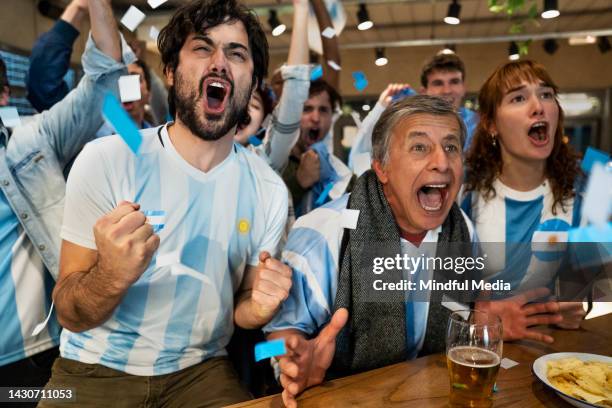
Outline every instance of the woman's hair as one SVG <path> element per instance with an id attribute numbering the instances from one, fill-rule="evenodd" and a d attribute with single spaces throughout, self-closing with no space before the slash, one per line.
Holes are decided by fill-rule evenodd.
<path id="1" fill-rule="evenodd" d="M 521 60 L 507 63 L 497 68 L 482 86 L 478 97 L 480 106 L 479 110 L 480 120 L 474 135 L 473 140 L 466 157 L 466 191 L 479 191 L 486 200 L 493 198 L 496 193 L 493 184 L 501 172 L 503 167 L 500 144 L 494 144 L 494 140 L 489 131 L 490 126 L 495 123 L 496 114 L 503 98 L 507 91 L 519 85 L 521 81 L 536 82 L 542 82 L 547 86 L 553 88 L 556 96 L 558 91 L 557 87 L 543 65 L 529 60 Z M 555 98 L 559 111 L 557 127 L 554 136 L 554 146 L 550 155 L 546 160 L 545 175 L 550 183 L 554 199 L 551 211 L 556 215 L 556 207 L 559 203 L 562 209 L 566 200 L 571 199 L 574 195 L 574 184 L 577 178 L 581 174 L 578 164 L 578 155 L 569 145 L 563 142 L 563 110 Z"/>

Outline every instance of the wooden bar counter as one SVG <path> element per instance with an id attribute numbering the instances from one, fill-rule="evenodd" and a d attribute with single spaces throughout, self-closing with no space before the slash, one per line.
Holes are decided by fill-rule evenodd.
<path id="1" fill-rule="evenodd" d="M 366 407 L 446 407 L 448 403 L 449 381 L 445 355 L 437 354 L 355 375 L 327 382 L 307 390 L 298 399 L 299 407 L 345 407 L 349 406 Z M 518 407 L 522 408 L 537 407 L 572 407 L 544 385 L 532 374 L 532 365 L 535 359 L 543 355 L 556 352 L 583 352 L 611 356 L 612 352 L 612 314 L 584 321 L 580 330 L 545 329 L 555 337 L 554 344 L 548 345 L 530 341 L 510 342 L 504 344 L 503 356 L 520 363 L 511 369 L 500 369 L 497 381 L 498 392 L 494 394 L 494 407 Z M 279 394 L 231 406 L 255 408 L 284 406 Z"/>

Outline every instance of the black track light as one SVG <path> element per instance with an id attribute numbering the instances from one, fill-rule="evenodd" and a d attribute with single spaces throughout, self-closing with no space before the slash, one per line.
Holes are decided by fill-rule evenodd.
<path id="1" fill-rule="evenodd" d="M 459 24 L 460 20 L 459 16 L 460 14 L 461 6 L 458 2 L 458 0 L 452 0 L 452 1 L 449 5 L 447 15 L 444 19 L 444 22 L 448 24 L 455 25 Z"/>
<path id="2" fill-rule="evenodd" d="M 362 2 L 359 6 L 359 9 L 357 13 L 358 23 L 358 29 L 362 31 L 367 30 L 373 27 L 373 22 L 370 20 L 368 11 L 365 4 Z"/>
<path id="3" fill-rule="evenodd" d="M 519 52 L 519 48 L 516 42 L 512 41 L 510 44 L 508 51 L 509 53 L 509 58 L 511 61 L 515 61 L 519 59 L 520 57 Z"/>
<path id="4" fill-rule="evenodd" d="M 282 34 L 286 29 L 286 25 L 281 23 L 281 22 L 278 17 L 277 14 L 276 10 L 272 9 L 270 9 L 268 22 L 272 30 L 272 35 L 274 36 L 278 36 Z"/>
<path id="5" fill-rule="evenodd" d="M 554 39 L 548 39 L 544 41 L 543 45 L 544 51 L 550 55 L 552 55 L 557 51 L 558 47 L 558 42 Z"/>
<path id="6" fill-rule="evenodd" d="M 383 48 L 376 48 L 376 57 L 375 64 L 378 66 L 383 66 L 387 64 L 388 60 L 385 55 L 385 49 Z"/>
<path id="7" fill-rule="evenodd" d="M 611 50 L 612 48 L 612 47 L 608 38 L 609 37 L 601 36 L 597 38 L 597 44 L 599 49 L 601 53 L 605 53 Z"/>
<path id="8" fill-rule="evenodd" d="M 560 14 L 558 7 L 558 1 L 556 0 L 544 0 L 544 8 L 542 14 L 541 12 L 541 17 L 545 19 L 550 19 L 558 17 Z"/>

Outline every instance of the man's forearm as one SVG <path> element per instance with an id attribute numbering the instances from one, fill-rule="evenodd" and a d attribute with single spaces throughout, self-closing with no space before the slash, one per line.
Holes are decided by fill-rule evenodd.
<path id="1" fill-rule="evenodd" d="M 308 21 L 308 12 L 309 8 L 307 0 L 305 2 L 296 4 L 294 8 L 294 13 L 293 26 L 290 46 L 287 63 L 289 65 L 308 64 L 308 31 L 307 27 Z"/>
<path id="2" fill-rule="evenodd" d="M 89 272 L 76 272 L 59 281 L 53 293 L 53 297 L 57 312 L 58 320 L 63 327 L 74 332 L 79 332 L 95 328 L 108 319 L 121 300 L 126 291 L 115 288 L 111 282 L 107 282 L 99 272 L 96 265 Z"/>
<path id="3" fill-rule="evenodd" d="M 89 0 L 89 10 L 91 26 L 91 33 L 98 49 L 108 56 L 119 62 L 122 60 L 120 38 L 116 22 L 111 7 L 110 0 Z"/>
<path id="4" fill-rule="evenodd" d="M 249 291 L 242 294 L 235 307 L 234 318 L 235 324 L 244 329 L 255 329 L 260 328 L 269 322 L 276 313 L 266 314 L 266 316 L 261 316 L 255 311 L 257 310 L 253 304 Z"/>
<path id="5" fill-rule="evenodd" d="M 87 11 L 79 6 L 76 2 L 71 2 L 66 8 L 60 18 L 74 27 L 75 29 L 80 31 L 81 26 L 83 22 L 87 16 Z"/>

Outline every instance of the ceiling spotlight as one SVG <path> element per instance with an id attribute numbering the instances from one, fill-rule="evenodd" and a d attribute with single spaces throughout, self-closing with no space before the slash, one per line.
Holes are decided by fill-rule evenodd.
<path id="1" fill-rule="evenodd" d="M 367 12 L 366 4 L 362 3 L 359 5 L 359 9 L 357 13 L 358 22 L 358 29 L 362 31 L 367 30 L 373 27 L 373 22 L 370 20 L 368 10 Z"/>
<path id="2" fill-rule="evenodd" d="M 378 66 L 383 66 L 387 64 L 388 60 L 385 55 L 385 49 L 383 48 L 376 48 L 376 57 L 375 64 Z"/>
<path id="3" fill-rule="evenodd" d="M 611 50 L 612 48 L 608 38 L 604 36 L 602 36 L 597 38 L 597 44 L 599 49 L 601 53 L 605 53 Z"/>
<path id="4" fill-rule="evenodd" d="M 543 45 L 544 51 L 550 55 L 552 55 L 557 51 L 558 47 L 558 42 L 554 39 L 548 39 L 544 41 Z"/>
<path id="5" fill-rule="evenodd" d="M 451 4 L 449 4 L 447 15 L 444 19 L 444 22 L 448 24 L 455 25 L 459 24 L 460 22 L 459 16 L 461 8 L 461 6 L 458 2 L 458 0 L 452 0 Z"/>
<path id="6" fill-rule="evenodd" d="M 510 43 L 510 44 L 508 52 L 509 52 L 509 58 L 511 61 L 515 61 L 519 59 L 520 58 L 519 53 L 519 49 L 517 44 L 514 41 Z"/>
<path id="7" fill-rule="evenodd" d="M 544 0 L 544 9 L 542 13 L 541 12 L 541 17 L 545 19 L 550 19 L 558 17 L 560 13 L 558 9 L 558 1 L 556 0 Z"/>
<path id="8" fill-rule="evenodd" d="M 278 36 L 282 34 L 286 29 L 286 25 L 281 23 L 281 22 L 278 17 L 277 14 L 276 10 L 271 9 L 269 12 L 269 17 L 268 22 L 272 30 L 272 35 L 274 36 Z"/>
<path id="9" fill-rule="evenodd" d="M 438 53 L 447 55 L 451 54 L 455 54 L 456 52 L 456 48 L 454 44 L 448 44 Z"/>

